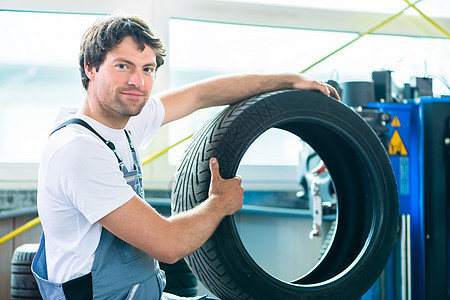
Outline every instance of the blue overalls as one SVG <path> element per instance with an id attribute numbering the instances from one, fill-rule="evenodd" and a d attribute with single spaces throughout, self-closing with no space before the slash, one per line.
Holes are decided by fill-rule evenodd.
<path id="1" fill-rule="evenodd" d="M 144 252 L 123 241 L 104 228 L 102 228 L 100 241 L 96 250 L 91 272 L 85 275 L 61 284 L 49 281 L 47 274 L 47 269 L 44 232 L 42 235 L 39 248 L 32 263 L 32 272 L 38 284 L 40 292 L 44 299 L 121 299 L 178 299 L 177 297 L 163 292 L 166 282 L 164 271 L 160 270 L 158 262 L 153 258 Z M 70 124 L 79 124 L 89 129 L 101 139 L 115 154 L 124 177 L 127 182 L 140 197 L 144 199 L 141 168 L 137 158 L 137 155 L 127 131 L 124 129 L 133 156 L 134 170 L 128 171 L 114 145 L 111 141 L 107 141 L 96 132 L 91 126 L 81 119 L 74 118 L 67 121 L 56 128 L 52 133 Z"/>

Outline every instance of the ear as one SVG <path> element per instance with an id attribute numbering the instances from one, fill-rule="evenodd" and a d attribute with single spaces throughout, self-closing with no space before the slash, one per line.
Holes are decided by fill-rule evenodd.
<path id="1" fill-rule="evenodd" d="M 96 70 L 95 67 L 90 66 L 86 63 L 84 63 L 84 70 L 86 75 L 91 81 L 95 79 Z"/>

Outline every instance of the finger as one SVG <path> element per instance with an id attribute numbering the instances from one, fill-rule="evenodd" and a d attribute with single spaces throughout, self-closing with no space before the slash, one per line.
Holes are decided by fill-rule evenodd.
<path id="1" fill-rule="evenodd" d="M 328 86 L 328 87 L 330 91 L 330 96 L 338 100 L 342 100 L 341 99 L 337 91 L 333 86 L 329 85 Z"/>
<path id="2" fill-rule="evenodd" d="M 310 89 L 315 90 L 317 90 L 326 95 L 326 96 L 330 96 L 331 93 L 329 88 L 327 84 L 325 82 L 312 80 L 311 83 Z"/>
<path id="3" fill-rule="evenodd" d="M 239 175 L 237 175 L 233 178 L 238 179 L 242 184 L 242 177 Z"/>
<path id="4" fill-rule="evenodd" d="M 211 181 L 219 179 L 223 179 L 222 178 L 219 171 L 219 164 L 217 159 L 213 157 L 213 158 L 210 159 L 210 163 L 211 177 Z"/>
<path id="5" fill-rule="evenodd" d="M 340 96 L 339 95 L 334 87 L 324 82 L 319 81 L 320 86 L 318 88 L 322 93 L 330 97 L 332 97 L 338 100 L 340 100 Z"/>

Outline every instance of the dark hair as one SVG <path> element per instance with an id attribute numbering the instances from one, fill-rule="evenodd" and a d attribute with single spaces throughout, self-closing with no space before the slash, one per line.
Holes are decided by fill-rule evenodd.
<path id="1" fill-rule="evenodd" d="M 107 53 L 123 41 L 124 37 L 131 36 L 138 45 L 139 49 L 143 51 L 146 45 L 150 47 L 154 50 L 156 57 L 157 69 L 164 63 L 164 59 L 166 52 L 160 39 L 154 35 L 151 28 L 144 20 L 137 16 L 131 16 L 120 14 L 115 14 L 103 19 L 99 20 L 86 31 L 84 35 L 80 46 L 79 61 L 79 67 L 83 86 L 87 91 L 90 80 L 85 73 L 84 68 L 85 63 L 91 67 L 95 67 L 97 71 L 104 60 Z"/>

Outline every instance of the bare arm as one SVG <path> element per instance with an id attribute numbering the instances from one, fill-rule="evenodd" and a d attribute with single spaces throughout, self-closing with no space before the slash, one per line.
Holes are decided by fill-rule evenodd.
<path id="1" fill-rule="evenodd" d="M 198 249 L 214 232 L 220 222 L 225 216 L 233 214 L 242 207 L 243 193 L 240 179 L 235 177 L 227 180 L 220 178 L 218 162 L 214 158 L 210 163 L 212 177 L 208 199 L 192 209 L 167 218 L 160 216 L 154 209 L 138 196 L 134 197 L 125 204 L 104 217 L 98 222 L 116 236 L 142 250 L 158 260 L 169 263 L 173 263 Z"/>
<path id="2" fill-rule="evenodd" d="M 304 75 L 291 73 L 285 73 L 281 74 L 257 74 L 233 75 L 216 77 L 201 81 L 162 93 L 158 95 L 162 100 L 166 111 L 164 124 L 183 117 L 201 108 L 230 104 L 245 99 L 254 95 L 281 89 L 295 89 L 318 90 L 326 95 L 339 99 L 339 96 L 334 88 L 326 83 L 315 80 Z"/>

